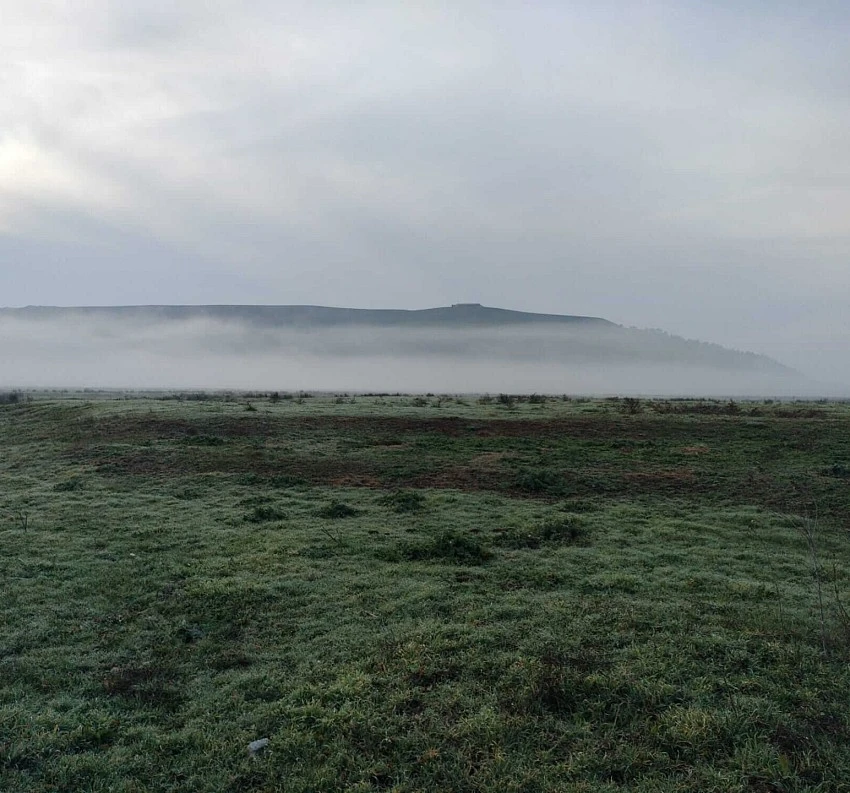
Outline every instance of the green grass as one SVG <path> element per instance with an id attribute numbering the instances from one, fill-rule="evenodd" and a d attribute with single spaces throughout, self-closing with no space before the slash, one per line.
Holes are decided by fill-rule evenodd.
<path id="1" fill-rule="evenodd" d="M 850 407 L 839 404 L 668 402 L 589 400 L 291 396 L 242 398 L 37 399 L 0 406 L 0 566 L 3 600 L 0 649 L 0 791 L 833 791 L 850 790 L 850 622 L 842 605 L 850 602 Z M 251 758 L 248 742 L 269 737 L 268 749 Z M 802 530 L 813 527 L 815 558 Z"/>

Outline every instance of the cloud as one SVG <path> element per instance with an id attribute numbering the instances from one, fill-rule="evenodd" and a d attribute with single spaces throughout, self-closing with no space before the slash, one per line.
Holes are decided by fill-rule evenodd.
<path id="1" fill-rule="evenodd" d="M 594 314 L 740 346 L 751 334 L 750 316 L 762 319 L 757 344 L 768 343 L 786 326 L 785 306 L 795 301 L 806 308 L 818 335 L 833 333 L 842 316 L 831 306 L 850 294 L 850 78 L 843 64 L 850 14 L 841 3 L 730 3 L 459 4 L 162 2 L 18 3 L 7 1 L 0 38 L 0 262 L 0 286 L 6 303 L 298 302 L 410 307 L 472 299 L 519 308 Z"/>
<path id="2" fill-rule="evenodd" d="M 6 140 L 7 159 L 40 160 L 55 173 L 76 174 L 77 191 L 57 190 L 43 180 L 28 183 L 25 167 L 14 185 L 37 203 L 54 191 L 90 210 L 201 246 L 220 221 L 288 224 L 296 233 L 325 232 L 340 212 L 372 213 L 388 222 L 426 228 L 462 221 L 472 234 L 502 230 L 574 233 L 592 223 L 599 234 L 664 226 L 687 230 L 707 223 L 740 233 L 789 233 L 788 217 L 776 210 L 788 199 L 774 185 L 791 163 L 815 200 L 847 184 L 829 165 L 831 145 L 846 151 L 846 95 L 800 94 L 787 82 L 788 32 L 781 24 L 768 42 L 733 33 L 739 17 L 725 13 L 710 21 L 708 38 L 693 29 L 706 15 L 647 14 L 615 6 L 592 12 L 506 7 L 483 14 L 434 5 L 430 12 L 371 7 L 253 4 L 136 5 L 92 4 L 82 14 L 64 12 L 46 34 L 35 20 L 46 10 L 36 8 L 5 33 L 20 92 L 4 108 L 29 135 Z M 790 220 L 800 234 L 825 220 L 808 207 Z M 105 206 L 86 181 L 113 184 L 113 200 Z M 721 49 L 705 44 L 711 35 L 731 35 L 734 43 Z M 33 44 L 15 47 L 33 28 L 41 32 Z M 833 225 L 841 226 L 841 206 L 828 212 Z"/>

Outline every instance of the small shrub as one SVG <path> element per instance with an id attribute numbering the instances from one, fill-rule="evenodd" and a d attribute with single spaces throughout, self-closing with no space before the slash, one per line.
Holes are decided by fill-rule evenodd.
<path id="1" fill-rule="evenodd" d="M 389 507 L 396 513 L 410 513 L 418 511 L 423 508 L 425 500 L 423 495 L 417 491 L 397 491 L 389 494 L 380 499 L 382 504 Z"/>
<path id="2" fill-rule="evenodd" d="M 416 397 L 411 401 L 411 405 L 415 407 L 425 407 L 429 406 L 429 401 L 422 397 Z"/>
<path id="3" fill-rule="evenodd" d="M 245 522 L 258 523 L 281 520 L 286 518 L 286 514 L 282 511 L 275 507 L 270 505 L 258 505 L 249 512 L 243 518 Z"/>
<path id="4" fill-rule="evenodd" d="M 547 396 L 534 393 L 528 397 L 529 404 L 536 404 L 534 405 L 545 404 L 547 401 Z"/>
<path id="5" fill-rule="evenodd" d="M 22 394 L 18 391 L 9 391 L 7 392 L 0 392 L 0 404 L 16 404 L 22 401 Z"/>
<path id="6" fill-rule="evenodd" d="M 850 465 L 842 463 L 835 463 L 823 470 L 823 474 L 837 478 L 846 478 L 850 477 Z"/>
<path id="7" fill-rule="evenodd" d="M 358 514 L 358 510 L 343 502 L 336 501 L 328 504 L 317 512 L 318 516 L 327 519 L 338 519 L 352 517 Z"/>
<path id="8" fill-rule="evenodd" d="M 637 415 L 643 411 L 643 407 L 640 399 L 632 397 L 625 397 L 620 404 L 620 408 L 621 412 L 627 415 Z"/>
<path id="9" fill-rule="evenodd" d="M 489 405 L 493 403 L 493 397 L 487 394 L 480 396 L 477 400 L 478 405 Z"/>
<path id="10" fill-rule="evenodd" d="M 499 394 L 498 399 L 498 403 L 508 408 L 514 407 L 516 399 L 513 395 L 505 394 Z"/>
<path id="11" fill-rule="evenodd" d="M 251 412 L 256 412 L 257 408 L 253 406 L 251 402 L 247 402 L 245 408 L 246 411 Z"/>

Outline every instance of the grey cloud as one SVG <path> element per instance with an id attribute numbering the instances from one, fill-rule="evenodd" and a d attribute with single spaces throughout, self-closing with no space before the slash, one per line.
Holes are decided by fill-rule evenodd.
<path id="1" fill-rule="evenodd" d="M 540 4 L 88 3 L 83 7 L 36 2 L 10 5 L 0 42 L 0 292 L 3 303 L 293 302 L 412 307 L 471 300 L 530 310 L 598 314 L 626 324 L 660 326 L 683 335 L 767 351 L 781 359 L 850 377 L 841 351 L 850 280 L 850 81 L 845 65 L 850 13 L 843 3 L 648 3 Z"/>

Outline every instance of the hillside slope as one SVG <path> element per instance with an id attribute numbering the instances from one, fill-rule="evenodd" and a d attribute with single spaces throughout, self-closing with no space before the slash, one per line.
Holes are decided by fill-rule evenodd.
<path id="1" fill-rule="evenodd" d="M 469 303 L 421 310 L 360 309 L 297 305 L 288 306 L 252 305 L 69 307 L 34 306 L 0 310 L 0 318 L 74 328 L 98 328 L 97 333 L 120 334 L 132 328 L 159 328 L 175 336 L 182 322 L 187 325 L 185 339 L 202 334 L 206 345 L 231 352 L 284 349 L 319 355 L 434 357 L 484 360 L 499 359 L 594 365 L 664 365 L 790 376 L 794 371 L 768 357 L 674 336 L 661 331 L 627 328 L 597 317 L 529 313 Z"/>
<path id="2" fill-rule="evenodd" d="M 605 326 L 615 326 L 610 321 L 594 317 L 530 313 L 483 306 L 479 304 L 456 304 L 452 306 L 418 310 L 345 308 L 305 305 L 172 305 L 72 307 L 30 306 L 17 309 L 1 309 L 2 314 L 29 319 L 58 319 L 70 317 L 87 317 L 99 319 L 170 320 L 189 320 L 206 319 L 242 322 L 271 327 L 327 327 L 355 325 L 377 327 L 429 327 L 511 325 L 542 323 Z"/>

